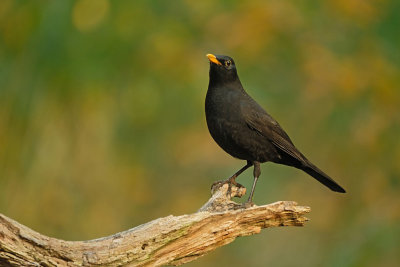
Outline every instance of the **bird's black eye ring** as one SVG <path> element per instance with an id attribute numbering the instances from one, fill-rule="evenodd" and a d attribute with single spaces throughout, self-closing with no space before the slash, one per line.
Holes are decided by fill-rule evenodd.
<path id="1" fill-rule="evenodd" d="M 228 67 L 231 65 L 231 61 L 230 60 L 226 60 L 228 61 L 225 61 L 225 66 Z"/>

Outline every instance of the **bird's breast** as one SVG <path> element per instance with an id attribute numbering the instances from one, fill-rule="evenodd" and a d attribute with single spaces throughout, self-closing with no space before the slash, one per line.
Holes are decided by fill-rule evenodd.
<path id="1" fill-rule="evenodd" d="M 247 124 L 241 112 L 240 101 L 243 101 L 241 94 L 230 90 L 222 89 L 218 91 L 212 91 L 208 90 L 205 103 L 206 119 L 208 128 L 211 135 L 218 145 L 226 152 L 232 156 L 241 159 L 246 160 L 263 162 L 272 160 L 269 155 L 276 155 L 275 148 L 266 138 L 250 128 Z"/>

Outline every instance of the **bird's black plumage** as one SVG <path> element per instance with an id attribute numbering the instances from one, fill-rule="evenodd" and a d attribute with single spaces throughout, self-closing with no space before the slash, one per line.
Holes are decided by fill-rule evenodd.
<path id="1" fill-rule="evenodd" d="M 248 201 L 252 201 L 255 185 L 260 174 L 260 164 L 267 161 L 294 167 L 304 171 L 332 190 L 338 192 L 344 193 L 346 191 L 326 174 L 309 161 L 295 146 L 287 134 L 281 127 L 278 122 L 274 119 L 254 100 L 246 93 L 238 77 L 236 67 L 233 59 L 227 56 L 207 54 L 210 61 L 209 85 L 206 97 L 205 106 L 207 124 L 211 135 L 218 145 L 225 151 L 234 157 L 240 159 L 248 161 L 246 165 L 228 180 L 234 183 L 237 176 L 250 166 L 254 165 L 254 181 L 252 190 Z"/>

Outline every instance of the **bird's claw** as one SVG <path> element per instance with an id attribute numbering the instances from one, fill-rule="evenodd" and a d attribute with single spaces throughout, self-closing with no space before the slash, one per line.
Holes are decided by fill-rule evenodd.
<path id="1" fill-rule="evenodd" d="M 243 202 L 242 207 L 245 209 L 250 208 L 256 205 L 255 204 L 255 203 L 251 201 L 248 201 L 244 203 Z"/>
<path id="2" fill-rule="evenodd" d="M 233 197 L 232 194 L 232 187 L 234 186 L 238 188 L 244 188 L 244 186 L 236 182 L 234 179 L 230 178 L 226 180 L 217 181 L 212 184 L 211 189 L 212 194 L 213 194 L 221 187 L 226 184 L 228 184 L 228 189 L 226 193 L 226 194 L 229 198 Z"/>

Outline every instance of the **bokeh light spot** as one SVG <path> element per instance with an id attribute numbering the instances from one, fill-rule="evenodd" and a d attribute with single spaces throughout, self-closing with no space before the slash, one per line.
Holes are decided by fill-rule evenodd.
<path id="1" fill-rule="evenodd" d="M 80 31 L 83 32 L 89 31 L 94 29 L 102 22 L 103 22 L 108 13 L 109 9 L 109 0 L 81 0 L 75 3 L 73 10 L 72 18 L 74 26 Z"/>

